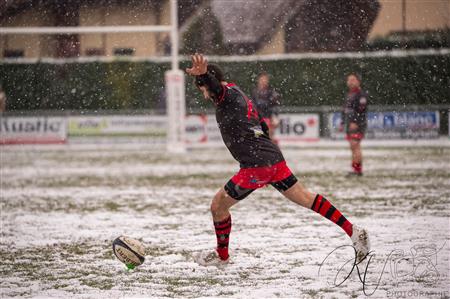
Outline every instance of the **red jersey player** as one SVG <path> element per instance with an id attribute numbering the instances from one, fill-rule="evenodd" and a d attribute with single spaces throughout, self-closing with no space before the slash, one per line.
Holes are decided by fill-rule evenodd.
<path id="1" fill-rule="evenodd" d="M 306 208 L 311 209 L 341 227 L 353 242 L 357 255 L 357 261 L 364 259 L 370 249 L 369 240 L 367 231 L 353 224 L 335 207 L 322 195 L 312 193 L 305 188 L 290 171 L 280 150 L 269 138 L 267 125 L 260 117 L 253 102 L 234 84 L 226 82 L 220 68 L 216 65 L 208 64 L 206 59 L 200 54 L 194 54 L 192 58 L 192 68 L 185 69 L 187 73 L 195 77 L 195 83 L 205 98 L 210 100 L 214 103 L 216 111 L 216 118 L 224 143 L 233 156 L 240 164 L 240 170 L 217 193 L 212 200 L 211 209 L 217 240 L 217 248 L 208 252 L 203 252 L 194 257 L 200 265 L 215 265 L 226 263 L 229 258 L 229 241 L 232 223 L 229 209 L 257 189 L 269 184 L 273 186 L 287 198 L 297 204 Z"/>
<path id="2" fill-rule="evenodd" d="M 343 130 L 345 125 L 346 134 L 346 138 L 349 142 L 352 155 L 352 170 L 348 175 L 363 176 L 362 165 L 362 159 L 361 142 L 364 137 L 367 125 L 367 113 L 368 93 L 361 89 L 361 79 L 359 75 L 352 73 L 347 76 L 347 84 L 349 91 L 346 98 L 345 104 L 342 111 L 342 128 Z"/>

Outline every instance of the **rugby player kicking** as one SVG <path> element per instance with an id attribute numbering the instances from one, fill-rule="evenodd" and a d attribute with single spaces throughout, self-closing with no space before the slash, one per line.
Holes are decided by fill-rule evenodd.
<path id="1" fill-rule="evenodd" d="M 288 167 L 281 151 L 269 138 L 267 125 L 260 117 L 253 103 L 235 84 L 226 82 L 222 71 L 217 65 L 209 64 L 202 54 L 194 54 L 192 58 L 192 68 L 185 69 L 187 73 L 195 77 L 195 84 L 202 93 L 205 99 L 209 99 L 214 103 L 216 111 L 216 118 L 224 143 L 233 156 L 240 164 L 240 169 L 213 198 L 211 205 L 211 209 L 217 240 L 217 249 L 206 252 L 202 252 L 194 258 L 200 265 L 218 265 L 226 263 L 229 259 L 229 241 L 232 223 L 231 216 L 229 209 L 257 189 L 270 184 L 283 194 L 287 198 L 297 204 L 314 211 L 341 227 L 351 239 L 356 252 L 357 262 L 363 260 L 369 252 L 370 245 L 367 231 L 353 224 L 335 207 L 322 195 L 312 193 L 299 183 Z"/>

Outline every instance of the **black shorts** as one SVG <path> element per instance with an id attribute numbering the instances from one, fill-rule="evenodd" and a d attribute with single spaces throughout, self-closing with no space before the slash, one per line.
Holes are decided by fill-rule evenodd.
<path id="1" fill-rule="evenodd" d="M 224 187 L 225 190 L 229 196 L 237 200 L 242 200 L 255 190 L 269 184 L 276 188 L 278 191 L 283 192 L 287 190 L 297 182 L 297 178 L 292 173 L 284 161 L 283 161 L 271 166 L 251 168 L 241 168 L 238 173 L 231 178 Z"/>

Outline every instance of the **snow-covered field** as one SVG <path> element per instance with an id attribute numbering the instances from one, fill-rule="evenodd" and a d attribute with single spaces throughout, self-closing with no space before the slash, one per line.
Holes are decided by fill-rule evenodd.
<path id="1" fill-rule="evenodd" d="M 210 198 L 238 168 L 225 149 L 195 149 L 182 156 L 172 156 L 149 145 L 137 144 L 108 145 L 14 146 L 1 148 L 1 240 L 0 249 L 1 297 L 119 298 L 124 297 L 227 297 L 254 298 L 279 297 L 310 298 L 337 298 L 365 297 L 363 290 L 373 298 L 450 298 L 450 148 L 445 141 L 443 146 L 428 146 L 402 147 L 401 143 L 394 147 L 372 146 L 364 150 L 366 176 L 347 180 L 344 176 L 349 164 L 349 153 L 346 147 L 312 147 L 283 149 L 288 163 L 303 183 L 312 190 L 324 194 L 352 221 L 368 228 L 373 246 L 373 255 L 366 272 L 366 263 L 359 265 L 361 279 L 365 278 L 365 285 L 360 281 L 356 267 L 345 282 L 335 287 L 351 271 L 351 248 L 343 247 L 336 250 L 321 264 L 328 254 L 340 246 L 349 245 L 350 241 L 338 227 L 311 211 L 301 208 L 286 200 L 271 187 L 257 191 L 233 209 L 233 227 L 231 237 L 231 263 L 221 268 L 199 266 L 193 262 L 192 253 L 214 247 L 215 242 L 209 209 Z M 112 255 L 111 244 L 113 239 L 122 233 L 142 240 L 147 248 L 146 263 L 130 272 Z"/>

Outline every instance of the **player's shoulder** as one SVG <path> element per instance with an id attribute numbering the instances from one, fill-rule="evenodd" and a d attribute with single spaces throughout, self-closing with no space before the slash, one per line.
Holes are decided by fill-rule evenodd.
<path id="1" fill-rule="evenodd" d="M 236 98 L 240 96 L 240 93 L 238 88 L 236 84 L 232 83 L 230 83 L 222 85 L 223 89 L 223 97 L 222 95 L 223 101 L 220 102 L 228 102 L 226 103 L 234 102 Z"/>
<path id="2" fill-rule="evenodd" d="M 239 89 L 239 88 L 236 84 L 232 83 L 228 83 L 223 85 L 224 91 L 226 93 L 230 95 L 236 95 L 240 94 Z"/>

